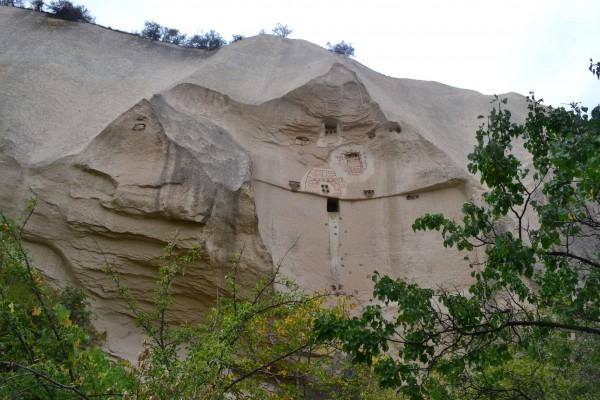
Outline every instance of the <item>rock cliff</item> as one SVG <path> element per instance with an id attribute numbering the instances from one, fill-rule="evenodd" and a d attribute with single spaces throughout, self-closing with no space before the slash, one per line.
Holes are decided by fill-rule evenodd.
<path id="1" fill-rule="evenodd" d="M 413 279 L 421 284 L 463 287 L 469 278 L 467 266 L 459 254 L 443 248 L 436 233 L 412 233 L 411 222 L 426 211 L 458 215 L 463 202 L 481 190 L 466 170 L 466 157 L 471 149 L 479 115 L 488 113 L 491 96 L 432 82 L 391 78 L 377 73 L 351 59 L 337 55 L 308 42 L 263 35 L 239 41 L 214 52 L 178 48 L 93 25 L 55 20 L 34 12 L 0 6 L 0 210 L 14 217 L 32 194 L 39 202 L 26 230 L 27 245 L 37 265 L 58 284 L 82 285 L 92 298 L 99 328 L 108 330 L 108 348 L 120 356 L 134 358 L 139 342 L 126 310 L 101 268 L 110 262 L 143 304 L 150 302 L 162 247 L 175 236 L 182 247 L 203 243 L 207 254 L 175 286 L 174 316 L 179 320 L 196 320 L 213 304 L 228 268 L 228 258 L 241 252 L 239 280 L 249 286 L 280 262 L 283 272 L 308 290 L 323 289 L 350 294 L 363 301 L 369 298 L 372 270 Z M 524 97 L 507 93 L 514 110 L 523 110 Z"/>

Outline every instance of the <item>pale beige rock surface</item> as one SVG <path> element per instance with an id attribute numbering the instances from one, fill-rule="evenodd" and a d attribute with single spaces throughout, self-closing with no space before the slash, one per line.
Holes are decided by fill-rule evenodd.
<path id="1" fill-rule="evenodd" d="M 139 348 L 139 337 L 101 266 L 112 263 L 143 305 L 150 302 L 161 249 L 174 234 L 183 247 L 204 243 L 207 255 L 176 284 L 174 314 L 178 320 L 197 320 L 213 303 L 228 268 L 228 259 L 243 248 L 238 279 L 249 287 L 283 258 L 283 271 L 308 290 L 323 289 L 351 294 L 363 302 L 369 298 L 372 270 L 409 278 L 428 286 L 443 285 L 461 289 L 469 281 L 468 268 L 461 255 L 443 248 L 436 233 L 412 233 L 411 223 L 425 212 L 443 212 L 457 217 L 463 202 L 481 190 L 465 169 L 480 116 L 488 113 L 491 97 L 437 83 L 387 77 L 308 42 L 263 36 L 246 39 L 213 52 L 182 49 L 96 26 L 54 20 L 34 12 L 0 6 L 0 209 L 14 216 L 33 192 L 40 201 L 27 228 L 27 244 L 37 264 L 57 283 L 84 286 L 93 300 L 99 328 L 108 330 L 108 347 L 117 355 L 133 358 Z M 524 97 L 508 93 L 509 104 L 523 111 Z"/>

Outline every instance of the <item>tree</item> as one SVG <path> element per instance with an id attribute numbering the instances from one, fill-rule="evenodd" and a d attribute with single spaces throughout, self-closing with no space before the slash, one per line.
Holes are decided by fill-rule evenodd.
<path id="1" fill-rule="evenodd" d="M 293 31 L 286 25 L 280 24 L 282 23 L 277 23 L 271 32 L 275 35 L 283 38 L 287 38 Z"/>
<path id="2" fill-rule="evenodd" d="M 186 40 L 186 35 L 182 33 L 177 29 L 164 26 L 160 28 L 160 40 L 164 42 L 173 44 L 178 45 L 183 45 Z"/>
<path id="3" fill-rule="evenodd" d="M 346 56 L 354 56 L 355 54 L 355 50 L 353 46 L 349 43 L 346 43 L 343 41 L 340 42 L 332 45 L 329 41 L 327 44 L 328 49 L 331 53 L 332 52 Z"/>
<path id="4" fill-rule="evenodd" d="M 185 43 L 185 47 L 193 48 L 210 50 L 214 50 L 218 49 L 226 44 L 226 42 L 219 33 L 213 30 L 209 30 L 211 31 L 201 34 L 197 34 L 193 36 Z"/>
<path id="5" fill-rule="evenodd" d="M 44 8 L 45 4 L 44 5 L 44 0 L 34 0 L 30 2 L 30 4 L 31 8 L 35 11 L 42 12 Z"/>
<path id="6" fill-rule="evenodd" d="M 156 41 L 161 39 L 162 35 L 162 31 L 163 27 L 156 22 L 152 21 L 145 21 L 144 28 L 140 34 L 141 37 L 151 40 Z"/>
<path id="7" fill-rule="evenodd" d="M 528 116 L 523 124 L 514 123 L 504 101 L 496 98 L 492 111 L 476 133 L 477 144 L 469 157 L 468 170 L 478 176 L 487 189 L 479 202 L 464 203 L 462 222 L 453 221 L 440 214 L 428 214 L 414 221 L 413 230 L 439 230 L 445 246 L 464 251 L 472 269 L 473 282 L 466 292 L 424 288 L 406 280 L 375 274 L 373 278 L 375 303 L 364 308 L 360 316 L 351 318 L 325 317 L 317 320 L 315 328 L 320 339 L 338 338 L 355 361 L 373 365 L 382 385 L 397 388 L 415 399 L 433 398 L 448 399 L 455 390 L 470 389 L 469 382 L 484 383 L 472 398 L 534 398 L 523 392 L 510 392 L 502 374 L 492 372 L 525 359 L 520 355 L 534 350 L 555 336 L 572 348 L 582 341 L 600 342 L 600 106 L 592 110 L 573 104 L 570 109 L 546 107 L 531 95 Z M 516 148 L 523 148 L 526 155 L 517 152 Z M 478 249 L 480 258 L 471 256 Z"/>
<path id="8" fill-rule="evenodd" d="M 245 37 L 243 35 L 239 34 L 233 34 L 232 37 L 232 39 L 230 43 L 232 43 L 243 40 Z"/>
<path id="9" fill-rule="evenodd" d="M 149 311 L 142 309 L 131 295 L 127 287 L 123 286 L 117 272 L 109 266 L 105 269 L 111 275 L 120 295 L 125 299 L 138 325 L 149 339 L 133 375 L 137 378 L 136 399 L 198 398 L 205 399 L 241 398 L 248 399 L 278 399 L 301 398 L 318 394 L 320 398 L 330 398 L 333 393 L 344 398 L 379 399 L 391 399 L 394 392 L 382 390 L 373 385 L 369 368 L 353 368 L 341 358 L 334 345 L 328 342 L 315 342 L 312 330 L 312 322 L 319 311 L 326 314 L 344 312 L 344 305 L 321 311 L 321 305 L 328 296 L 324 294 L 307 295 L 278 272 L 280 265 L 250 292 L 245 293 L 236 281 L 239 255 L 232 258 L 231 273 L 226 276 L 226 285 L 219 294 L 218 302 L 202 323 L 179 325 L 169 322 L 169 310 L 172 300 L 171 294 L 174 281 L 203 254 L 201 247 L 186 251 L 178 248 L 172 241 L 165 249 L 156 288 L 154 307 Z M 284 290 L 274 290 L 278 284 Z"/>
<path id="10" fill-rule="evenodd" d="M 85 296 L 81 290 L 72 288 L 60 290 L 50 287 L 32 263 L 21 244 L 21 236 L 25 222 L 19 226 L 0 214 L 0 399 L 65 399 L 120 398 L 132 389 L 133 380 L 122 364 L 111 361 L 98 345 L 100 336 L 93 330 Z M 32 213 L 34 203 L 28 208 Z"/>
<path id="11" fill-rule="evenodd" d="M 51 2 L 48 6 L 50 10 L 54 15 L 54 17 L 70 21 L 91 23 L 94 22 L 94 18 L 86 7 L 82 5 L 74 5 L 71 1 L 65 0 L 56 0 Z"/>

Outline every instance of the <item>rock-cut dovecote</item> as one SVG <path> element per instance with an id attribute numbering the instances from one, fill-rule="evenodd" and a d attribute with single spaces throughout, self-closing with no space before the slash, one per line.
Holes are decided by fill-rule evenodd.
<path id="1" fill-rule="evenodd" d="M 488 113 L 490 96 L 431 82 L 391 78 L 307 42 L 263 35 L 238 42 L 214 52 L 178 48 L 93 25 L 60 21 L 29 11 L 0 6 L 0 210 L 14 217 L 33 194 L 39 202 L 26 228 L 26 244 L 37 265 L 56 283 L 85 287 L 93 302 L 99 328 L 108 330 L 108 347 L 116 354 L 133 359 L 140 343 L 127 311 L 102 269 L 107 262 L 114 266 L 142 305 L 150 302 L 162 247 L 174 236 L 182 247 L 203 243 L 208 251 L 176 284 L 173 316 L 179 320 L 200 319 L 222 289 L 230 257 L 241 254 L 238 278 L 248 288 L 277 265 L 304 288 L 352 295 L 364 303 L 370 296 L 372 271 L 405 277 L 425 285 L 461 288 L 469 281 L 469 270 L 460 254 L 444 248 L 436 233 L 413 233 L 411 226 L 415 218 L 429 211 L 458 216 L 463 203 L 481 190 L 466 170 L 466 157 L 471 148 L 479 114 Z M 523 104 L 523 97 L 510 93 L 511 104 Z"/>

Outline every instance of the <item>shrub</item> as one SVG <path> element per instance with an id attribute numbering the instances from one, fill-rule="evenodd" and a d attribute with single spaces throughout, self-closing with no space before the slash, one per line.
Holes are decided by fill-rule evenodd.
<path id="1" fill-rule="evenodd" d="M 243 40 L 245 37 L 243 35 L 239 34 L 233 34 L 232 37 L 232 39 L 230 43 L 232 43 Z"/>
<path id="2" fill-rule="evenodd" d="M 197 34 L 193 36 L 185 42 L 185 47 L 191 48 L 211 50 L 215 50 L 225 45 L 226 42 L 219 33 L 213 30 L 209 30 L 211 31 L 201 34 Z"/>
<path id="3" fill-rule="evenodd" d="M 71 1 L 65 0 L 55 0 L 50 3 L 49 8 L 56 18 L 72 21 L 79 22 L 85 22 L 90 23 L 94 21 L 94 18 L 86 7 L 82 5 L 74 5 Z"/>
<path id="4" fill-rule="evenodd" d="M 160 40 L 164 42 L 173 44 L 178 45 L 183 45 L 186 41 L 186 35 L 182 33 L 177 29 L 166 27 L 161 27 L 160 35 L 161 34 Z"/>
<path id="5" fill-rule="evenodd" d="M 354 56 L 355 54 L 355 50 L 352 44 L 342 41 L 340 42 L 335 44 L 331 44 L 329 41 L 327 44 L 328 50 L 332 52 L 346 56 Z"/>
<path id="6" fill-rule="evenodd" d="M 337 315 L 346 311 L 345 302 L 328 309 L 321 307 L 329 295 L 323 294 L 306 295 L 296 285 L 279 274 L 277 268 L 249 293 L 235 280 L 240 256 L 233 256 L 230 273 L 216 303 L 202 323 L 177 326 L 169 321 L 169 307 L 172 302 L 172 288 L 175 279 L 193 265 L 202 254 L 199 248 L 187 252 L 170 243 L 165 250 L 156 287 L 154 308 L 149 312 L 143 310 L 137 303 L 114 269 L 108 265 L 107 270 L 135 316 L 138 324 L 149 339 L 134 373 L 139 382 L 138 398 L 259 399 L 332 398 L 332 394 L 339 398 L 384 399 L 398 399 L 393 392 L 379 389 L 374 382 L 371 369 L 367 367 L 352 367 L 335 347 L 335 343 L 315 342 L 311 324 L 318 315 Z M 282 290 L 274 290 L 277 284 Z"/>
<path id="7" fill-rule="evenodd" d="M 280 24 L 282 23 L 277 23 L 273 29 L 272 32 L 273 34 L 281 37 L 284 38 L 288 37 L 293 31 L 286 25 Z"/>
<path id="8" fill-rule="evenodd" d="M 133 380 L 123 366 L 112 361 L 96 344 L 98 336 L 91 326 L 90 317 L 85 296 L 81 290 L 71 288 L 60 290 L 50 287 L 35 268 L 22 246 L 20 235 L 23 230 L 0 214 L 0 399 L 26 399 L 109 398 L 113 395 L 131 393 Z"/>
<path id="9" fill-rule="evenodd" d="M 162 29 L 163 27 L 159 24 L 153 21 L 145 21 L 144 28 L 140 34 L 140 36 L 147 39 L 156 41 L 161 39 L 162 35 Z"/>

